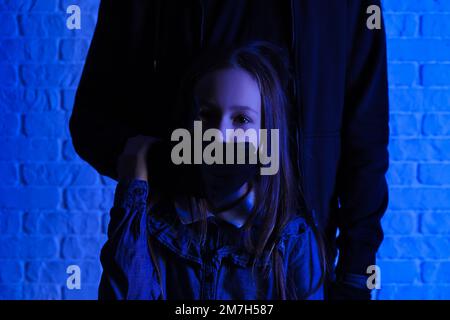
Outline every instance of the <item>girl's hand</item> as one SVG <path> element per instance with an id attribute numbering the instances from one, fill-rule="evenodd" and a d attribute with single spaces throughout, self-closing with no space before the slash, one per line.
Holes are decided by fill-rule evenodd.
<path id="1" fill-rule="evenodd" d="M 123 152 L 119 157 L 117 167 L 119 179 L 129 179 L 148 180 L 147 163 L 147 155 L 149 147 L 155 142 L 159 140 L 153 137 L 147 136 L 139 135 L 128 139 Z"/>

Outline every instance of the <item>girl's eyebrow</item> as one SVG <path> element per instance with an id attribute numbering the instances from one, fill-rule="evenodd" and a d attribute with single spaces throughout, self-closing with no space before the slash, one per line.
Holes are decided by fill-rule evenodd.
<path id="1" fill-rule="evenodd" d="M 214 102 L 210 100 L 203 98 L 198 98 L 198 100 L 200 104 L 205 106 L 210 109 L 219 109 L 219 106 Z M 259 113 L 252 108 L 248 106 L 240 105 L 235 105 L 231 107 L 230 108 L 230 109 L 236 111 L 248 111 L 254 113 L 256 116 Z"/>
<path id="2" fill-rule="evenodd" d="M 237 106 L 232 106 L 231 109 L 236 110 L 243 111 L 247 111 L 255 113 L 253 114 L 258 114 L 257 111 L 256 111 L 252 108 L 248 106 L 236 105 Z"/>

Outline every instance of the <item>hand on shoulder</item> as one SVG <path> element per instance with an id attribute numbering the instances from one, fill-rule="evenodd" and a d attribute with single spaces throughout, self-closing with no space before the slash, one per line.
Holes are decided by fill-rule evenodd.
<path id="1" fill-rule="evenodd" d="M 117 168 L 119 179 L 135 179 L 147 181 L 148 179 L 147 158 L 147 154 L 149 149 L 151 145 L 155 143 L 158 139 L 150 136 L 138 135 L 128 139 L 122 153 L 118 159 Z"/>

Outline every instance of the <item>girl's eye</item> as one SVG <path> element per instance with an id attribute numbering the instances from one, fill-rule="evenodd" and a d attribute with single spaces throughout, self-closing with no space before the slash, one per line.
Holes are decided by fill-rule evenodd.
<path id="1" fill-rule="evenodd" d="M 235 117 L 234 121 L 239 124 L 242 125 L 247 124 L 252 122 L 252 120 L 248 117 L 244 115 L 237 115 L 239 116 Z"/>

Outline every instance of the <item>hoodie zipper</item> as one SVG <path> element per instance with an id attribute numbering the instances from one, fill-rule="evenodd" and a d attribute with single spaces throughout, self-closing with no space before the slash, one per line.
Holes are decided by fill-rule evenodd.
<path id="1" fill-rule="evenodd" d="M 160 21 L 161 5 L 160 0 L 155 0 L 155 16 L 154 35 L 153 56 L 153 68 L 156 73 L 157 68 L 158 60 L 159 38 L 160 30 Z"/>
<path id="2" fill-rule="evenodd" d="M 297 4 L 294 2 L 297 0 L 290 0 L 291 10 L 291 15 L 292 35 L 291 50 L 292 50 L 294 59 L 293 64 L 294 73 L 293 86 L 293 94 L 298 106 L 297 111 L 298 115 L 297 120 L 296 136 L 297 140 L 298 168 L 300 175 L 303 175 L 304 171 L 304 161 L 302 160 L 303 140 L 303 132 L 302 128 L 303 118 L 303 112 L 302 114 L 303 105 L 299 94 L 299 90 L 297 81 L 300 77 L 300 74 L 297 74 L 298 70 L 299 51 L 298 42 L 296 36 L 296 30 L 297 26 L 296 21 Z M 309 211 L 308 196 L 306 193 L 306 190 L 304 180 L 302 180 L 303 190 L 305 203 L 304 203 L 306 211 Z M 312 209 L 313 215 L 315 215 L 315 211 Z"/>
<path id="3" fill-rule="evenodd" d="M 203 48 L 204 37 L 204 33 L 205 15 L 205 11 L 204 2 L 203 0 L 199 0 L 201 12 L 201 16 L 200 31 L 200 48 Z"/>
<path id="4" fill-rule="evenodd" d="M 295 58 L 296 58 L 297 54 L 296 49 L 296 34 L 295 30 L 296 26 L 295 21 L 295 6 L 294 1 L 296 0 L 292 0 L 290 1 L 291 11 L 291 26 L 292 30 L 291 49 L 293 53 L 294 57 Z M 297 93 L 296 82 L 294 79 L 293 86 L 294 92 L 294 96 L 297 97 Z M 298 59 L 294 59 L 293 64 L 294 62 L 294 72 L 296 72 L 296 60 Z"/>

